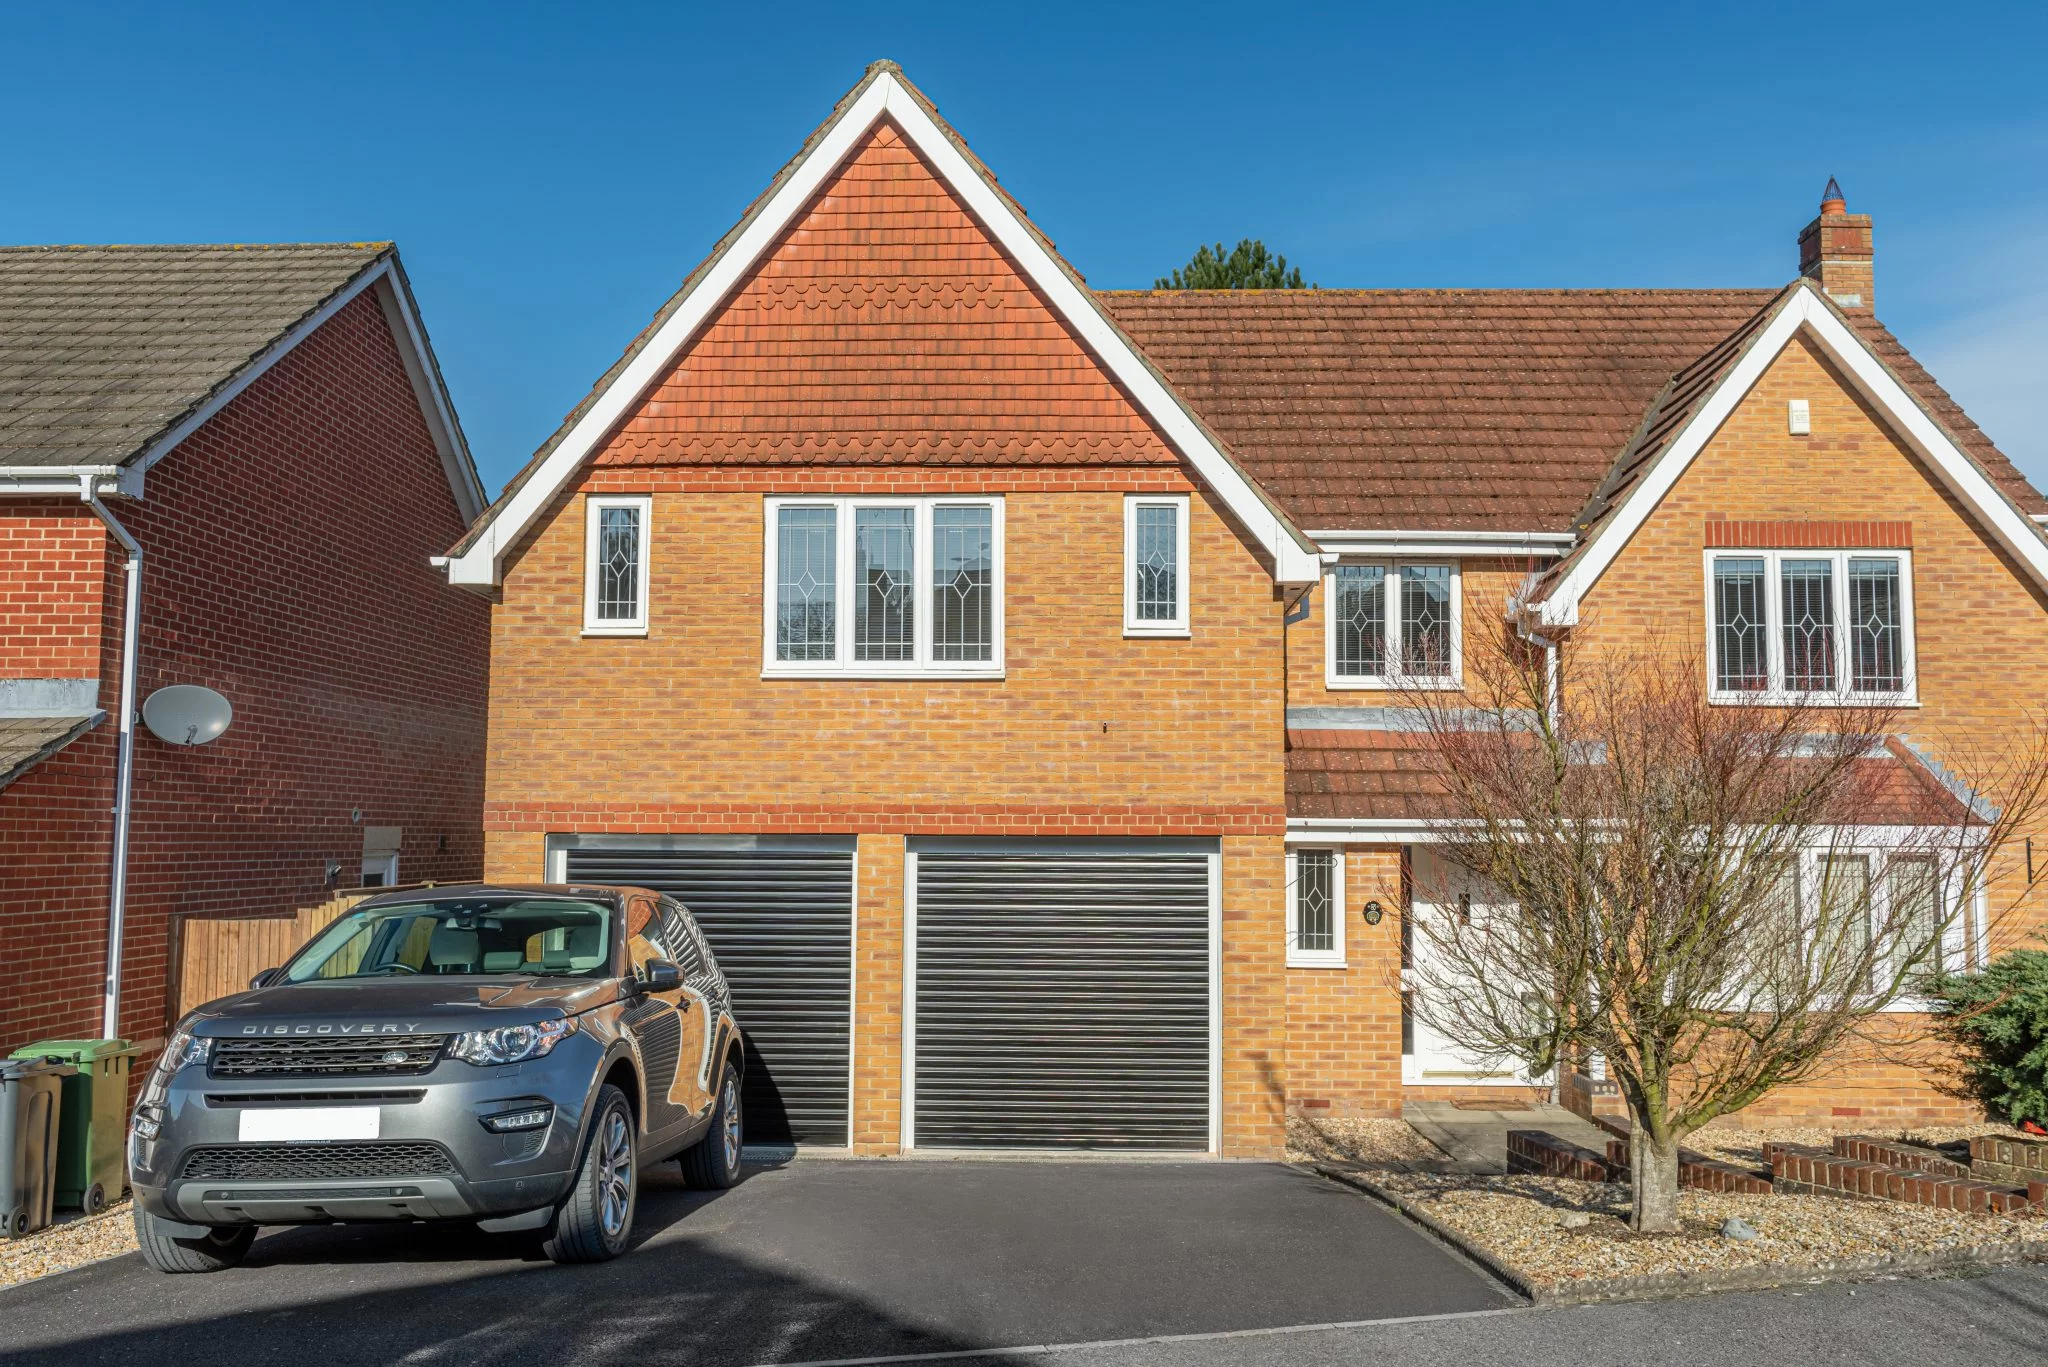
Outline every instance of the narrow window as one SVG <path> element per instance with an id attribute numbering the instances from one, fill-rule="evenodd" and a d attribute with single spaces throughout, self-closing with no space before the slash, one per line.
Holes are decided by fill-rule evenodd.
<path id="1" fill-rule="evenodd" d="M 1823 559 L 1786 559 L 1781 566 L 1781 613 L 1786 690 L 1797 692 L 1830 692 L 1836 687 L 1836 651 L 1832 561 Z"/>
<path id="2" fill-rule="evenodd" d="M 1821 858 L 1820 883 L 1817 912 L 1817 928 L 1822 936 L 1822 949 L 1837 945 L 1843 955 L 1862 954 L 1870 943 L 1871 881 L 1870 859 L 1863 855 L 1828 855 Z"/>
<path id="3" fill-rule="evenodd" d="M 1333 849 L 1301 849 L 1290 852 L 1292 884 L 1288 918 L 1288 962 L 1296 966 L 1339 965 L 1343 962 L 1341 852 Z"/>
<path id="4" fill-rule="evenodd" d="M 1131 497 L 1125 503 L 1125 627 L 1127 634 L 1185 635 L 1188 623 L 1186 574 L 1188 506 L 1185 497 Z"/>
<path id="5" fill-rule="evenodd" d="M 1851 650 L 1851 688 L 1857 692 L 1896 693 L 1904 689 L 1903 628 L 1899 561 L 1891 558 L 1852 558 L 1848 561 L 1849 627 Z"/>
<path id="6" fill-rule="evenodd" d="M 1402 669 L 1412 678 L 1442 678 L 1453 674 L 1453 656 L 1451 592 L 1452 581 L 1450 567 L 1442 565 L 1419 566 L 1411 565 L 1401 567 L 1401 633 Z"/>
<path id="7" fill-rule="evenodd" d="M 856 507 L 854 539 L 856 593 L 854 635 L 857 661 L 912 661 L 915 655 L 914 511 L 913 507 Z"/>
<path id="8" fill-rule="evenodd" d="M 989 505 L 939 505 L 932 508 L 933 661 L 938 662 L 990 662 L 994 654 L 993 599 L 994 594 L 993 513 Z"/>
<path id="9" fill-rule="evenodd" d="M 1938 971 L 1942 966 L 1942 920 L 1935 863 L 1925 857 L 1900 857 L 1891 859 L 1887 869 L 1889 929 L 1892 939 L 1892 972 L 1903 977 Z"/>
<path id="10" fill-rule="evenodd" d="M 1766 654 L 1765 563 L 1761 558 L 1719 558 L 1714 561 L 1713 576 L 1716 659 L 1716 687 L 1723 691 L 1759 691 L 1768 687 L 1768 664 Z"/>
<path id="11" fill-rule="evenodd" d="M 786 661 L 829 661 L 835 659 L 836 617 L 837 509 L 833 507 L 792 506 L 779 509 L 777 532 L 776 659 Z"/>
<path id="12" fill-rule="evenodd" d="M 643 496 L 589 497 L 586 510 L 585 634 L 620 635 L 644 634 L 647 624 L 649 498 Z"/>
<path id="13" fill-rule="evenodd" d="M 1380 677 L 1387 673 L 1385 567 L 1376 565 L 1337 565 L 1332 578 L 1331 609 L 1335 634 L 1334 665 L 1336 675 L 1347 678 Z"/>

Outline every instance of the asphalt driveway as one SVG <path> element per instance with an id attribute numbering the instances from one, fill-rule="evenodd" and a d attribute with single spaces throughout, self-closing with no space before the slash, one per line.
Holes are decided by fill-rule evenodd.
<path id="1" fill-rule="evenodd" d="M 302 1228 L 265 1233 L 242 1269 L 204 1277 L 159 1278 L 132 1256 L 0 1293 L 0 1357 L 10 1362 L 123 1363 L 147 1359 L 334 1367 L 357 1363 L 684 1362 L 724 1367 L 1213 1332 L 1494 1309 L 1512 1302 L 1470 1266 L 1362 1196 L 1291 1168 L 1258 1164 L 846 1162 L 806 1161 L 761 1171 L 716 1197 L 684 1190 L 671 1167 L 649 1174 L 638 1221 L 639 1247 L 611 1265 L 560 1269 L 543 1261 L 530 1240 L 419 1226 Z"/>

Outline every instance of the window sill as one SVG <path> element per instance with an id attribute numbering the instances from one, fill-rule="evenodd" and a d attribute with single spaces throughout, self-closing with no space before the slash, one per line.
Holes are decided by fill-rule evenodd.
<path id="1" fill-rule="evenodd" d="M 1186 626 L 1149 626 L 1133 625 L 1127 623 L 1122 634 L 1128 639 L 1163 638 L 1169 639 L 1178 638 L 1184 639 L 1192 637 L 1191 629 Z"/>
<path id="2" fill-rule="evenodd" d="M 1462 690 L 1462 678 L 1458 676 L 1441 679 L 1418 679 L 1406 680 L 1383 677 L 1342 677 L 1326 675 L 1326 688 L 1335 691 L 1434 691 L 1452 692 Z"/>
<path id="3" fill-rule="evenodd" d="M 1348 967 L 1347 961 L 1341 957 L 1334 958 L 1322 957 L 1299 957 L 1289 954 L 1285 966 L 1290 969 L 1344 969 Z"/>
<path id="4" fill-rule="evenodd" d="M 795 669 L 763 669 L 759 677 L 764 681 L 792 679 L 799 680 L 883 681 L 915 682 L 924 681 L 979 681 L 1000 682 L 1006 678 L 1006 669 L 957 670 L 927 670 Z"/>
<path id="5" fill-rule="evenodd" d="M 650 633 L 647 626 L 586 626 L 581 631 L 581 636 L 588 638 L 644 638 Z"/>
<path id="6" fill-rule="evenodd" d="M 1708 700 L 1712 706 L 1784 707 L 1802 706 L 1822 708 L 1885 707 L 1917 709 L 1922 705 L 1916 696 L 1875 694 L 1859 695 L 1831 693 L 1736 692 L 1710 690 Z"/>

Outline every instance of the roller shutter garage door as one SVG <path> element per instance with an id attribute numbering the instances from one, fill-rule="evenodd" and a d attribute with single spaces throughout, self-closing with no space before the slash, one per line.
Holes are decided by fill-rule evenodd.
<path id="1" fill-rule="evenodd" d="M 582 848 L 566 851 L 568 880 L 644 887 L 674 896 L 692 911 L 732 987 L 735 1013 L 746 1035 L 744 1122 L 749 1143 L 801 1142 L 843 1147 L 848 1141 L 851 946 L 853 891 L 853 851 L 761 848 L 743 850 Z"/>
<path id="2" fill-rule="evenodd" d="M 1063 849 L 921 850 L 916 854 L 914 1141 L 917 1147 L 1206 1150 L 1210 1147 L 1211 1047 L 1211 863 L 1206 851 L 1081 851 Z"/>

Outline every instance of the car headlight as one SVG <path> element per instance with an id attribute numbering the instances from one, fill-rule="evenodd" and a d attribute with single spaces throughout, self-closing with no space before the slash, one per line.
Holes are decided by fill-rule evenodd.
<path id="1" fill-rule="evenodd" d="M 211 1038 L 193 1036 L 187 1029 L 181 1027 L 173 1031 L 158 1062 L 158 1068 L 167 1078 L 187 1066 L 204 1062 L 209 1057 Z"/>
<path id="2" fill-rule="evenodd" d="M 576 1023 L 571 1018 L 457 1034 L 449 1049 L 449 1056 L 477 1065 L 494 1065 L 516 1063 L 545 1056 L 564 1038 L 576 1030 Z"/>

